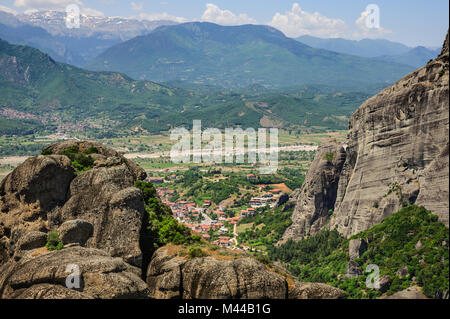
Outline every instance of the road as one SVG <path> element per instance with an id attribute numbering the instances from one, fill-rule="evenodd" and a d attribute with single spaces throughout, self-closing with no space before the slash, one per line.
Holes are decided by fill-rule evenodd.
<path id="1" fill-rule="evenodd" d="M 150 159 L 164 157 L 170 157 L 170 151 L 166 152 L 146 153 L 134 153 L 124 154 L 125 157 L 129 159 L 134 159 L 138 158 L 145 159 Z M 319 146 L 313 145 L 293 145 L 289 146 L 283 146 L 271 149 L 273 152 L 290 151 L 316 151 Z M 201 151 L 193 152 L 193 155 L 201 155 Z M 256 149 L 252 149 L 249 151 L 255 152 L 259 151 Z M 248 151 L 244 149 L 242 152 L 247 153 Z M 235 153 L 240 154 L 240 151 Z M 269 148 L 266 149 L 269 150 Z"/>

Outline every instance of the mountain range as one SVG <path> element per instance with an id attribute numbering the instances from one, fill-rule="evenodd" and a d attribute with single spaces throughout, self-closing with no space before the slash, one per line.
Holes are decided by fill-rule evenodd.
<path id="1" fill-rule="evenodd" d="M 137 37 L 109 48 L 87 65 L 89 69 L 101 71 L 115 71 L 122 72 L 136 79 L 149 80 L 160 82 L 179 80 L 206 85 L 214 85 L 228 88 L 245 87 L 256 84 L 268 87 L 281 87 L 304 84 L 349 85 L 369 84 L 394 81 L 413 69 L 409 66 L 359 57 L 313 48 L 287 37 L 281 32 L 269 26 L 250 25 L 236 26 L 224 26 L 203 22 L 195 22 L 169 26 L 161 26 L 146 35 Z"/>
<path id="2" fill-rule="evenodd" d="M 80 28 L 67 29 L 65 21 L 65 12 L 53 11 L 42 11 L 29 14 L 23 14 L 15 15 L 0 11 L 0 38 L 15 44 L 29 45 L 37 48 L 48 54 L 57 61 L 79 66 L 83 66 L 109 47 L 139 35 L 145 34 L 162 25 L 171 25 L 177 23 L 172 21 L 151 21 L 131 19 L 116 17 L 97 17 L 81 15 L 80 20 Z"/>
<path id="3" fill-rule="evenodd" d="M 416 68 L 420 67 L 436 57 L 440 53 L 440 49 L 432 49 L 421 46 L 412 48 L 400 43 L 390 41 L 382 39 L 363 39 L 358 41 L 339 38 L 321 38 L 305 35 L 295 39 L 312 47 L 328 50 L 340 53 L 349 54 L 363 57 L 374 58 L 383 61 L 392 62 L 409 65 Z"/>
<path id="4" fill-rule="evenodd" d="M 51 131 L 59 127 L 72 133 L 77 130 L 108 136 L 122 132 L 129 134 L 136 128 L 155 133 L 168 130 L 172 127 L 183 126 L 191 127 L 193 119 L 199 119 L 211 127 L 223 128 L 233 126 L 251 127 L 268 126 L 282 127 L 288 129 L 310 129 L 321 130 L 346 128 L 347 119 L 360 103 L 370 96 L 370 92 L 342 91 L 335 88 L 308 86 L 293 88 L 284 94 L 255 87 L 248 88 L 239 93 L 211 88 L 202 89 L 196 86 L 181 88 L 170 87 L 147 81 L 136 81 L 121 73 L 89 71 L 55 61 L 49 56 L 36 49 L 26 46 L 13 45 L 0 39 L 0 116 L 5 124 L 0 127 L 0 134 L 28 134 L 42 130 Z"/>

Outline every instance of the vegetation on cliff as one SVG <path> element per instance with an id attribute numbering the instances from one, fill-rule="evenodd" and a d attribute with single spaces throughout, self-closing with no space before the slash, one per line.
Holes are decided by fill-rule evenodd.
<path id="1" fill-rule="evenodd" d="M 370 273 L 364 273 L 367 266 L 373 264 L 378 265 L 380 272 L 380 276 L 389 276 L 392 281 L 386 292 L 389 295 L 414 285 L 421 286 L 425 295 L 432 298 L 441 296 L 449 290 L 449 231 L 447 227 L 438 221 L 438 217 L 422 207 L 411 205 L 402 209 L 392 216 L 386 219 L 380 224 L 347 240 L 340 236 L 336 230 L 325 230 L 312 237 L 303 240 L 297 243 L 291 241 L 270 252 L 271 259 L 288 263 L 288 269 L 302 281 L 323 282 L 345 290 L 350 298 L 373 298 L 378 297 L 383 293 L 366 287 L 366 280 Z M 363 272 L 361 276 L 354 278 L 345 277 L 349 258 L 348 248 L 350 239 L 363 238 L 368 244 L 368 248 L 355 262 Z M 407 275 L 401 275 L 398 271 L 406 266 L 407 270 Z"/>
<path id="2" fill-rule="evenodd" d="M 146 239 L 144 241 L 153 243 L 153 247 L 147 247 L 152 251 L 153 251 L 162 246 L 171 243 L 176 245 L 185 244 L 193 244 L 201 241 L 201 237 L 192 234 L 188 228 L 178 222 L 172 217 L 172 213 L 169 207 L 161 203 L 157 196 L 155 188 L 152 183 L 137 181 L 134 186 L 142 191 L 144 196 L 145 207 L 147 214 L 144 219 L 145 219 L 146 226 L 143 231 L 142 237 Z"/>

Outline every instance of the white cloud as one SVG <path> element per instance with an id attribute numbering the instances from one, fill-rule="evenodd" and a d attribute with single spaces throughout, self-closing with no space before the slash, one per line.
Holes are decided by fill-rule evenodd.
<path id="1" fill-rule="evenodd" d="M 78 0 L 15 0 L 14 5 L 17 7 L 21 7 L 25 8 L 24 14 L 29 14 L 44 10 L 64 11 L 68 5 L 73 4 L 78 5 L 82 14 L 89 16 L 104 17 L 104 13 L 98 10 L 91 8 L 85 7 L 82 1 Z"/>
<path id="2" fill-rule="evenodd" d="M 371 28 L 367 27 L 366 22 L 367 19 L 371 13 L 369 12 L 371 11 L 363 11 L 360 15 L 360 16 L 355 22 L 355 24 L 358 30 L 353 33 L 352 37 L 357 39 L 364 38 L 378 38 L 392 33 L 392 31 L 387 29 L 382 28 L 381 26 L 377 28 Z"/>
<path id="3" fill-rule="evenodd" d="M 140 3 L 131 2 L 131 6 L 132 10 L 137 11 L 142 11 L 143 9 L 143 5 L 144 4 Z"/>
<path id="4" fill-rule="evenodd" d="M 151 14 L 145 13 L 141 13 L 136 17 L 130 17 L 132 18 L 136 18 L 140 20 L 147 20 L 152 21 L 163 20 L 167 20 L 174 21 L 180 23 L 188 22 L 188 20 L 182 17 L 179 17 L 171 15 L 167 13 L 157 13 Z"/>
<path id="5" fill-rule="evenodd" d="M 8 7 L 1 5 L 0 6 L 0 11 L 1 11 L 15 15 L 18 13 L 14 10 Z"/>
<path id="6" fill-rule="evenodd" d="M 14 5 L 14 6 L 19 7 L 24 7 L 28 9 L 36 9 L 40 10 L 51 9 L 64 9 L 67 5 L 71 4 L 75 4 L 81 6 L 84 4 L 79 0 L 15 0 Z"/>
<path id="7" fill-rule="evenodd" d="M 246 14 L 239 14 L 237 15 L 232 12 L 228 10 L 222 10 L 216 5 L 208 3 L 204 12 L 201 18 L 201 21 L 205 21 L 215 23 L 222 25 L 233 25 L 252 24 L 256 24 L 257 22 L 255 19 L 251 18 Z"/>
<path id="8" fill-rule="evenodd" d="M 82 7 L 81 9 L 81 13 L 88 16 L 100 17 L 104 17 L 105 16 L 104 13 L 98 10 L 90 8 Z"/>
<path id="9" fill-rule="evenodd" d="M 311 13 L 303 10 L 298 3 L 294 3 L 292 7 L 291 11 L 286 11 L 285 14 L 276 13 L 273 18 L 268 24 L 284 32 L 289 37 L 298 37 L 302 35 L 309 35 L 330 38 L 343 36 L 345 33 L 348 27 L 344 21 L 340 19 L 329 18 L 320 14 L 317 12 Z"/>

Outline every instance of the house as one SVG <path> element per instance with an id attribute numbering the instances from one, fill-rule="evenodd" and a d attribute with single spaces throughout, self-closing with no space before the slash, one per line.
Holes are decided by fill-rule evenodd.
<path id="1" fill-rule="evenodd" d="M 228 247 L 232 245 L 231 244 L 230 241 L 226 240 L 219 240 L 220 246 L 224 247 Z"/>
<path id="2" fill-rule="evenodd" d="M 247 180 L 252 181 L 256 180 L 256 176 L 253 174 L 247 174 Z"/>
<path id="3" fill-rule="evenodd" d="M 211 205 L 211 201 L 209 200 L 204 200 L 203 206 L 206 207 L 212 206 Z"/>
<path id="4" fill-rule="evenodd" d="M 164 183 L 164 179 L 163 178 L 155 177 L 149 177 L 147 180 L 147 181 L 152 183 L 155 184 L 160 184 Z"/>

